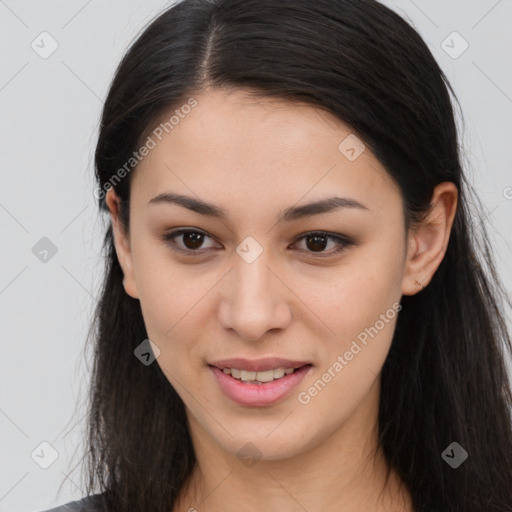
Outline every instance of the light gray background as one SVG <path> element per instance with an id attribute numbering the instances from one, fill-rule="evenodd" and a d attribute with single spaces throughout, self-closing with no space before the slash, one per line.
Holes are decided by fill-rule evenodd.
<path id="1" fill-rule="evenodd" d="M 80 468 L 76 466 L 83 451 L 83 406 L 75 405 L 84 399 L 90 366 L 82 353 L 101 274 L 100 249 L 105 225 L 97 212 L 93 195 L 93 156 L 100 110 L 114 70 L 131 41 L 147 22 L 172 2 L 132 0 L 46 1 L 0 0 L 0 124 L 1 158 L 0 201 L 1 256 L 0 277 L 1 343 L 0 373 L 0 512 L 15 512 L 41 510 L 82 497 Z M 402 0 L 384 2 L 407 18 L 424 37 L 454 87 L 462 105 L 467 127 L 463 135 L 467 156 L 469 176 L 486 207 L 485 224 L 490 231 L 501 276 L 508 290 L 512 290 L 511 250 L 512 176 L 512 0 Z M 60 46 L 49 58 L 43 59 L 30 47 L 34 40 L 42 47 L 40 33 L 47 30 Z M 42 237 L 48 237 L 57 248 L 57 253 L 43 264 L 31 250 Z M 39 445 L 47 441 L 60 455 L 48 469 L 42 469 L 31 457 L 43 462 L 51 456 L 51 448 Z M 470 46 L 458 59 L 448 55 L 443 46 L 453 54 L 462 48 L 463 40 L 450 35 L 456 30 Z"/>

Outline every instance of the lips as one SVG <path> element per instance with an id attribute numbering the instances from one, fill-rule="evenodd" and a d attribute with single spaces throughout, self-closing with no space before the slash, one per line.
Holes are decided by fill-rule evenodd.
<path id="1" fill-rule="evenodd" d="M 238 405 L 253 407 L 264 407 L 273 405 L 283 400 L 290 395 L 292 391 L 305 377 L 313 368 L 312 364 L 307 364 L 300 367 L 290 374 L 269 382 L 255 384 L 240 381 L 213 365 L 209 365 L 215 381 L 225 396 Z M 279 364 L 284 363 L 289 364 L 294 361 L 280 359 Z M 241 360 L 238 359 L 236 364 L 240 364 Z M 226 360 L 231 364 L 234 360 Z M 260 360 L 257 364 L 261 364 Z"/>
<path id="2" fill-rule="evenodd" d="M 208 364 L 209 366 L 213 366 L 222 370 L 225 368 L 235 368 L 241 370 L 257 372 L 279 368 L 300 368 L 306 365 L 311 365 L 312 363 L 308 361 L 301 361 L 275 357 L 268 357 L 255 360 L 251 360 L 243 358 L 233 358 L 216 361 Z"/>

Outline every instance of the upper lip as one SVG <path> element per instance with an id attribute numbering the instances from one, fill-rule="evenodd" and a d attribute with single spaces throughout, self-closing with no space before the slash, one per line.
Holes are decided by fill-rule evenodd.
<path id="1" fill-rule="evenodd" d="M 291 360 L 277 357 L 268 357 L 255 360 L 250 360 L 243 358 L 234 358 L 216 361 L 209 364 L 220 369 L 231 368 L 248 371 L 261 371 L 283 367 L 284 368 L 299 368 L 305 365 L 311 364 L 310 362 L 304 361 Z"/>

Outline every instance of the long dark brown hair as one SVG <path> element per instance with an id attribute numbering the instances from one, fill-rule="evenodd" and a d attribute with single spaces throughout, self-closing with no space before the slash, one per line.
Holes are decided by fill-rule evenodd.
<path id="1" fill-rule="evenodd" d="M 106 218 L 105 191 L 113 185 L 121 201 L 122 223 L 129 230 L 128 208 L 131 177 L 136 170 L 125 167 L 163 115 L 179 108 L 207 87 L 243 89 L 259 97 L 304 102 L 336 115 L 357 133 L 399 186 L 404 200 L 404 215 L 407 228 L 420 221 L 428 208 L 435 185 L 446 180 L 457 184 L 459 201 L 446 255 L 426 289 L 404 298 L 392 345 L 382 372 L 379 417 L 380 444 L 391 467 L 395 469 L 409 490 L 416 510 L 427 510 L 437 504 L 446 512 L 512 511 L 512 395 L 504 359 L 512 350 L 504 308 L 511 305 L 497 274 L 479 202 L 462 170 L 463 155 L 455 122 L 455 92 L 419 34 L 395 12 L 373 0 L 184 0 L 154 18 L 136 39 L 116 70 L 103 110 L 95 158 L 99 205 Z M 147 336 L 139 302 L 126 294 L 122 284 L 123 274 L 115 252 L 110 222 L 104 238 L 105 275 L 90 337 L 94 355 L 88 407 L 86 470 L 87 493 L 103 493 L 109 512 L 170 512 L 196 461 L 182 401 L 156 363 L 145 367 L 134 355 L 134 350 Z M 442 452 L 455 441 L 470 455 L 456 470 L 442 458 Z"/>

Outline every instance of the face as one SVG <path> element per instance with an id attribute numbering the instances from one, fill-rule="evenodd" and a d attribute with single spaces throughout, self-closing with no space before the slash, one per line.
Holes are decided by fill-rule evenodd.
<path id="1" fill-rule="evenodd" d="M 285 458 L 313 448 L 344 427 L 378 389 L 379 374 L 390 347 L 403 293 L 412 293 L 414 270 L 430 270 L 412 258 L 418 239 L 406 238 L 401 193 L 377 159 L 357 140 L 349 127 L 334 117 L 313 107 L 270 100 L 252 100 L 242 93 L 218 90 L 196 95 L 197 105 L 160 139 L 134 172 L 131 190 L 129 235 L 123 232 L 115 216 L 115 196 L 111 190 L 106 198 L 114 218 L 117 253 L 125 273 L 125 292 L 139 299 L 149 338 L 161 351 L 156 361 L 184 402 L 194 439 L 208 439 L 224 453 L 235 454 L 250 441 L 266 460 Z M 260 370 L 307 365 L 282 378 L 262 385 L 242 382 L 212 366 L 232 357 L 248 360 L 230 364 L 239 369 L 263 358 L 282 358 L 288 361 L 263 361 Z M 188 206 L 171 201 L 171 193 L 214 205 L 216 210 Z M 432 253 L 429 264 L 434 267 L 441 259 L 443 236 Z M 333 198 L 328 209 L 308 205 Z M 268 373 L 242 375 L 247 379 L 268 378 Z"/>

